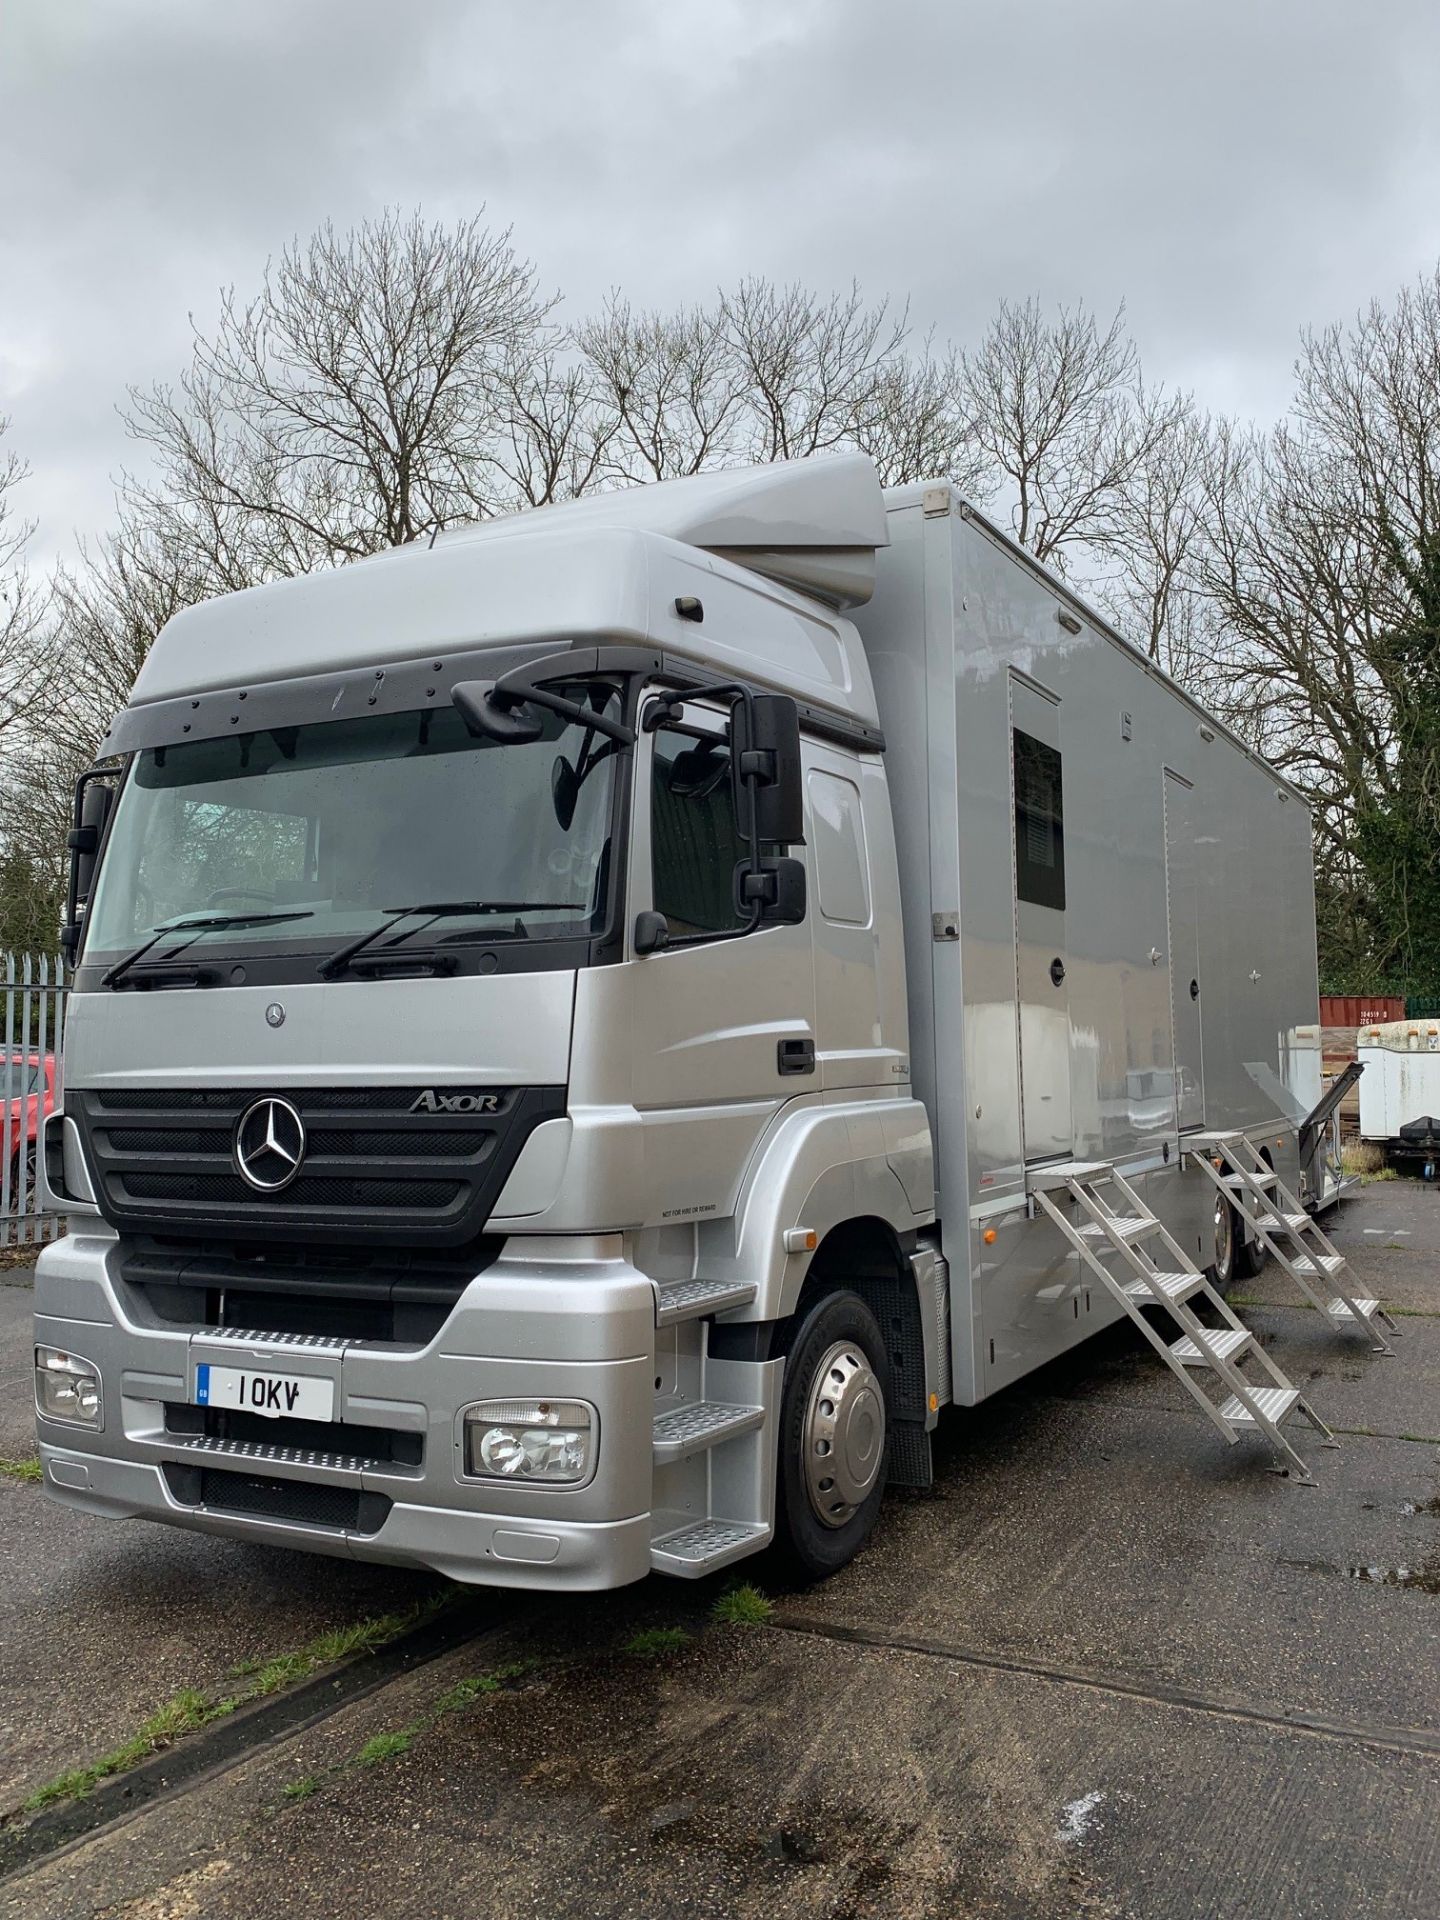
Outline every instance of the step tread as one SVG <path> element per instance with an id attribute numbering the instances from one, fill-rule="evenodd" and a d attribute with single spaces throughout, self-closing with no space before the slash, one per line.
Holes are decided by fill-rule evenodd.
<path id="1" fill-rule="evenodd" d="M 1325 1310 L 1327 1317 L 1339 1321 L 1350 1321 L 1353 1317 L 1350 1306 L 1345 1300 L 1336 1297 L 1329 1302 Z M 1380 1307 L 1380 1302 L 1374 1298 L 1354 1297 L 1354 1304 L 1363 1318 L 1367 1319 Z"/>
<path id="2" fill-rule="evenodd" d="M 1247 1176 L 1232 1173 L 1223 1177 L 1222 1184 L 1232 1190 L 1238 1191 L 1250 1189 L 1256 1186 L 1267 1187 L 1274 1185 L 1279 1176 L 1272 1172 L 1258 1172 Z"/>
<path id="3" fill-rule="evenodd" d="M 1301 1398 L 1299 1389 L 1292 1387 L 1275 1387 L 1253 1388 L 1249 1396 L 1259 1411 L 1274 1424 L 1278 1424 L 1286 1418 Z M 1233 1425 L 1258 1425 L 1249 1409 L 1238 1397 L 1231 1395 L 1219 1408 L 1220 1416 Z"/>
<path id="4" fill-rule="evenodd" d="M 657 1459 L 675 1458 L 689 1451 L 697 1451 L 752 1429 L 764 1420 L 764 1408 L 760 1406 L 701 1401 L 672 1408 L 655 1417 L 652 1428 L 653 1446 Z"/>
<path id="5" fill-rule="evenodd" d="M 1072 1181 L 1081 1183 L 1101 1181 L 1114 1173 L 1113 1163 L 1072 1161 L 1032 1168 L 1027 1172 L 1027 1181 L 1031 1190 L 1043 1190 L 1066 1185 Z"/>
<path id="6" fill-rule="evenodd" d="M 1319 1272 L 1329 1275 L 1338 1272 L 1345 1264 L 1344 1257 L 1338 1254 L 1313 1256 L 1306 1254 L 1292 1257 L 1289 1262 L 1296 1271 L 1307 1274 Z"/>
<path id="7" fill-rule="evenodd" d="M 1281 1214 L 1274 1213 L 1258 1217 L 1257 1224 L 1271 1231 L 1284 1230 L 1293 1233 L 1298 1233 L 1311 1223 L 1309 1214 L 1302 1212 Z"/>
<path id="8" fill-rule="evenodd" d="M 748 1552 L 769 1537 L 770 1528 L 756 1523 L 711 1519 L 687 1524 L 653 1540 L 651 1547 L 652 1565 L 658 1569 L 688 1577 L 695 1577 L 716 1570 Z"/>
<path id="9" fill-rule="evenodd" d="M 1186 1336 L 1172 1344 L 1169 1350 L 1174 1358 L 1187 1365 L 1205 1365 L 1215 1358 L 1226 1359 L 1245 1349 L 1253 1343 L 1253 1335 L 1246 1329 L 1206 1328 L 1201 1330 L 1198 1342 L 1193 1336 Z"/>
<path id="10" fill-rule="evenodd" d="M 1113 1245 L 1112 1235 L 1124 1241 L 1130 1241 L 1159 1228 L 1160 1223 L 1154 1216 L 1116 1216 L 1102 1223 L 1091 1220 L 1077 1229 L 1082 1238 L 1098 1240 Z"/>
<path id="11" fill-rule="evenodd" d="M 1123 1291 L 1132 1298 L 1144 1302 L 1154 1300 L 1158 1303 L 1159 1296 L 1169 1299 L 1182 1299 L 1205 1285 L 1203 1275 L 1198 1272 L 1157 1272 L 1142 1279 L 1136 1278 L 1125 1285 Z"/>
<path id="12" fill-rule="evenodd" d="M 1184 1138 L 1184 1151 L 1189 1152 L 1202 1151 L 1208 1148 L 1236 1144 L 1245 1138 L 1243 1132 L 1236 1130 L 1216 1130 L 1192 1134 L 1187 1134 Z"/>
<path id="13" fill-rule="evenodd" d="M 657 1325 L 664 1325 L 749 1304 L 756 1297 L 756 1286 L 751 1282 L 699 1278 L 660 1284 L 657 1302 Z"/>

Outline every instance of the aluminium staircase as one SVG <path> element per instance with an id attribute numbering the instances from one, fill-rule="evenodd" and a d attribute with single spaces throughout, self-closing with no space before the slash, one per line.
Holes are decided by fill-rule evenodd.
<path id="1" fill-rule="evenodd" d="M 1184 1151 L 1226 1197 L 1310 1303 L 1333 1328 L 1367 1331 L 1377 1352 L 1394 1355 L 1388 1336 L 1400 1331 L 1379 1301 L 1352 1292 L 1353 1274 L 1345 1258 L 1243 1133 L 1218 1131 L 1185 1136 Z"/>
<path id="2" fill-rule="evenodd" d="M 1296 1416 L 1304 1417 L 1326 1447 L 1339 1445 L 1316 1413 L 1191 1260 L 1129 1182 L 1108 1162 L 1073 1162 L 1032 1170 L 1030 1185 L 1036 1202 L 1231 1445 L 1244 1433 L 1263 1433 L 1275 1453 L 1275 1468 L 1303 1486 L 1317 1484 L 1308 1467 L 1281 1429 Z M 1145 1308 L 1161 1306 L 1180 1328 L 1180 1337 L 1170 1342 L 1145 1316 Z M 1221 1326 L 1204 1324 L 1193 1305 L 1202 1299 L 1220 1316 Z M 1252 1379 L 1241 1369 L 1252 1362 L 1264 1379 Z"/>

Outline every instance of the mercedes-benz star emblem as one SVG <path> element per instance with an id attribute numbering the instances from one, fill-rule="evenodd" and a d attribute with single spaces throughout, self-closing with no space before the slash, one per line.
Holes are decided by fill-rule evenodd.
<path id="1" fill-rule="evenodd" d="M 305 1154 L 306 1134 L 300 1115 L 289 1102 L 276 1096 L 255 1101 L 242 1115 L 233 1138 L 236 1168 L 247 1183 L 260 1192 L 275 1193 L 287 1186 L 298 1174 Z"/>
<path id="2" fill-rule="evenodd" d="M 286 1016 L 284 1006 L 277 1002 L 268 1005 L 265 1012 L 266 1022 L 273 1028 L 278 1028 L 284 1024 Z"/>

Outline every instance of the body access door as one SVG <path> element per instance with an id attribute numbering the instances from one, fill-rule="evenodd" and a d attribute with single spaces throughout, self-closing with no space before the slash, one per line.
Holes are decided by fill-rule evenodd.
<path id="1" fill-rule="evenodd" d="M 1013 867 L 1023 1153 L 1028 1162 L 1072 1153 L 1070 1017 L 1067 986 L 1063 780 L 1059 702 L 1041 688 L 1012 674 L 1010 680 Z"/>
<path id="2" fill-rule="evenodd" d="M 1167 769 L 1164 776 L 1164 809 L 1169 960 L 1176 1123 L 1180 1131 L 1204 1126 L 1204 1105 L 1200 952 L 1197 795 L 1189 781 Z"/>

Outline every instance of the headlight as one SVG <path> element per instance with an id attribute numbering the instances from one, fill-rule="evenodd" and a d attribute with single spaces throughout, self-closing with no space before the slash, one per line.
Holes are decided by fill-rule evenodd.
<path id="1" fill-rule="evenodd" d="M 98 1429 L 102 1424 L 103 1408 L 100 1372 L 92 1363 L 76 1355 L 44 1346 L 35 1348 L 35 1385 L 37 1411 L 45 1418 Z"/>
<path id="2" fill-rule="evenodd" d="M 578 1401 L 484 1401 L 464 1411 L 466 1473 L 478 1477 L 546 1484 L 575 1484 L 588 1478 L 592 1470 L 598 1421 L 593 1407 Z"/>

